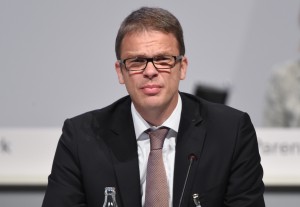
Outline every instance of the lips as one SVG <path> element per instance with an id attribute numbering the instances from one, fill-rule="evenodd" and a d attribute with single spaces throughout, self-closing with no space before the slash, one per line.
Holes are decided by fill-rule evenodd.
<path id="1" fill-rule="evenodd" d="M 146 85 L 141 88 L 144 94 L 149 95 L 154 95 L 158 94 L 161 90 L 162 87 L 159 85 Z"/>

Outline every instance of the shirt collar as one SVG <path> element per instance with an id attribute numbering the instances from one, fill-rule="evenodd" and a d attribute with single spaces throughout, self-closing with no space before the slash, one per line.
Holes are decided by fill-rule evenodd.
<path id="1" fill-rule="evenodd" d="M 182 101 L 180 96 L 178 93 L 178 101 L 176 106 L 174 110 L 167 120 L 161 125 L 169 128 L 178 133 L 180 119 L 182 108 Z M 147 123 L 137 111 L 132 102 L 131 107 L 131 111 L 133 119 L 134 127 L 137 140 L 145 130 L 152 128 L 154 129 L 159 127 L 154 127 Z"/>

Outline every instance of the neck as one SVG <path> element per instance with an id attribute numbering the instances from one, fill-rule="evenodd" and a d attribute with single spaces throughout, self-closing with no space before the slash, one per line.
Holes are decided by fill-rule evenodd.
<path id="1" fill-rule="evenodd" d="M 160 126 L 168 119 L 172 112 L 170 113 L 168 113 L 164 111 L 152 111 L 150 110 L 146 113 L 142 113 L 141 115 L 144 119 L 145 120 L 151 125 L 154 126 Z"/>
<path id="2" fill-rule="evenodd" d="M 175 109 L 178 103 L 178 98 L 176 98 L 176 101 L 174 101 L 164 107 L 160 106 L 159 107 L 155 107 L 144 109 L 146 108 L 140 108 L 137 106 L 135 106 L 135 107 L 138 112 L 142 117 L 145 121 L 147 121 L 150 125 L 155 126 L 161 126 L 171 115 Z"/>

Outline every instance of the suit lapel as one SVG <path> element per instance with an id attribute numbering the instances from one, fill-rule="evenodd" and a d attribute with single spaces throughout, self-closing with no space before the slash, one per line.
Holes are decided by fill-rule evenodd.
<path id="1" fill-rule="evenodd" d="M 111 129 L 105 137 L 107 137 L 107 144 L 110 149 L 112 159 L 116 177 L 117 179 L 117 192 L 119 196 L 124 207 L 141 206 L 141 202 L 140 179 L 138 163 L 137 144 L 134 129 L 131 113 L 130 106 L 130 101 L 127 102 L 118 108 L 116 112 L 111 115 L 116 117 L 113 121 Z"/>
<path id="2" fill-rule="evenodd" d="M 195 154 L 197 158 L 193 163 L 189 173 L 189 178 L 185 188 L 185 190 L 181 205 L 182 206 L 188 206 L 189 199 L 191 201 L 192 191 L 191 193 L 192 188 L 193 180 L 196 175 L 196 171 L 197 167 L 200 162 L 200 156 L 202 149 L 205 137 L 206 132 L 205 127 L 205 123 L 202 118 L 200 111 L 201 107 L 199 101 L 194 101 L 181 94 L 182 102 L 183 104 L 181 117 L 179 130 L 177 138 L 176 149 L 174 176 L 173 199 L 173 206 L 177 206 L 179 204 L 182 194 L 183 188 L 187 173 L 188 168 L 190 163 L 188 159 L 190 154 Z"/>
<path id="3" fill-rule="evenodd" d="M 117 180 L 117 193 L 120 200 L 120 206 L 129 207 L 133 206 L 137 207 L 141 207 L 141 191 L 139 169 L 138 162 L 137 145 L 130 107 L 131 102 L 129 98 L 124 103 L 119 105 L 112 114 L 112 123 L 108 124 L 109 129 L 101 133 L 110 151 L 111 157 Z M 205 123 L 200 115 L 200 109 L 201 107 L 199 101 L 191 100 L 195 97 L 188 98 L 186 95 L 181 95 L 183 105 L 179 130 L 177 138 L 174 174 L 173 199 L 173 206 L 177 206 L 181 196 L 189 164 L 188 156 L 192 153 L 196 155 L 198 159 L 191 168 L 182 203 L 182 206 L 187 206 L 189 201 L 191 198 L 191 193 L 193 180 L 196 174 L 197 165 L 200 163 L 200 156 L 206 133 L 205 127 Z"/>

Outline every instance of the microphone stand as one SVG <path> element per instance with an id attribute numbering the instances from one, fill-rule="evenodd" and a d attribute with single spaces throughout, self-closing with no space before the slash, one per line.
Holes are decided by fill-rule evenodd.
<path id="1" fill-rule="evenodd" d="M 189 176 L 190 170 L 194 160 L 198 160 L 197 159 L 196 155 L 192 154 L 191 153 L 188 157 L 189 161 L 189 164 L 185 180 L 181 196 L 180 198 L 178 207 L 181 207 L 182 201 L 185 191 L 186 186 Z"/>

